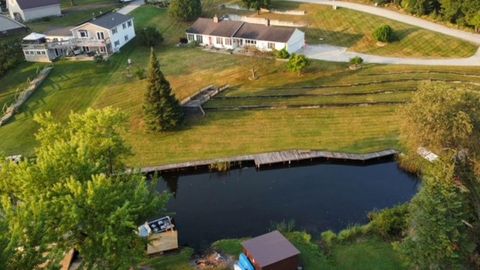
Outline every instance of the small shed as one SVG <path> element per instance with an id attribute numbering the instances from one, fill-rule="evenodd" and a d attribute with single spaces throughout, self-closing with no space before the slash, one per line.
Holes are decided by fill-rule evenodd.
<path id="1" fill-rule="evenodd" d="M 296 270 L 299 265 L 299 257 L 300 253 L 298 249 L 292 244 L 278 231 L 275 231 L 268 233 L 246 241 L 242 242 L 243 251 L 255 268 L 255 270 Z"/>

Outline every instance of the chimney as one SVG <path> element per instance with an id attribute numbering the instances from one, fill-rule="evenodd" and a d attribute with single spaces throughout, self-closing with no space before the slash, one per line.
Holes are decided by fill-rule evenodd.
<path id="1" fill-rule="evenodd" d="M 270 26 L 270 19 L 267 18 L 266 21 L 266 26 Z"/>
<path id="2" fill-rule="evenodd" d="M 219 19 L 217 15 L 216 14 L 213 18 L 213 22 L 216 23 L 220 22 L 219 21 Z"/>

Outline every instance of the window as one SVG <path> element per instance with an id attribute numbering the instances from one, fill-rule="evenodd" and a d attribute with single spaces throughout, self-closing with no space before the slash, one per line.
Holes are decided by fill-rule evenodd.
<path id="1" fill-rule="evenodd" d="M 105 52 L 105 47 L 100 47 L 100 52 L 103 53 Z"/>
<path id="2" fill-rule="evenodd" d="M 114 42 L 115 47 L 117 47 L 121 44 L 120 43 L 118 40 Z"/>
<path id="3" fill-rule="evenodd" d="M 130 27 L 132 26 L 132 21 L 131 20 L 127 22 L 129 28 Z"/>
<path id="4" fill-rule="evenodd" d="M 79 33 L 80 37 L 84 38 L 87 37 L 88 37 L 88 31 L 84 30 L 79 30 Z"/>
<path id="5" fill-rule="evenodd" d="M 216 37 L 216 43 L 220 45 L 223 45 L 223 38 L 219 37 Z"/>
<path id="6" fill-rule="evenodd" d="M 126 23 L 123 23 L 122 25 L 123 29 L 126 29 Z"/>
<path id="7" fill-rule="evenodd" d="M 269 42 L 268 45 L 268 49 L 274 49 L 275 47 L 275 43 L 273 43 Z"/>
<path id="8" fill-rule="evenodd" d="M 45 51 L 41 51 L 41 54 L 44 55 L 46 54 Z"/>
<path id="9" fill-rule="evenodd" d="M 128 41 L 129 40 L 128 35 L 125 35 L 124 37 L 125 41 Z"/>
<path id="10" fill-rule="evenodd" d="M 225 45 L 231 46 L 232 44 L 232 40 L 229 38 L 225 38 Z"/>
<path id="11" fill-rule="evenodd" d="M 104 40 L 105 38 L 104 37 L 104 33 L 102 32 L 97 32 L 97 39 Z"/>
<path id="12" fill-rule="evenodd" d="M 111 29 L 112 30 L 112 34 L 116 34 L 117 32 L 117 28 L 116 27 Z"/>
<path id="13" fill-rule="evenodd" d="M 201 35 L 196 35 L 196 39 L 198 43 L 203 43 L 203 36 Z"/>
<path id="14" fill-rule="evenodd" d="M 192 34 L 187 34 L 187 40 L 190 41 L 194 41 L 194 35 Z"/>
<path id="15" fill-rule="evenodd" d="M 251 46 L 256 45 L 256 41 L 254 40 L 245 40 L 245 44 L 248 46 Z"/>

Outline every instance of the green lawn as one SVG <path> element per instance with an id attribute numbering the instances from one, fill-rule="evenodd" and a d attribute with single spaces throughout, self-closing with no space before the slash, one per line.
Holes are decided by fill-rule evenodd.
<path id="1" fill-rule="evenodd" d="M 190 262 L 193 252 L 193 250 L 189 248 L 184 248 L 178 253 L 174 253 L 152 258 L 145 260 L 144 264 L 152 269 L 159 270 L 192 270 L 193 268 Z"/>
<path id="2" fill-rule="evenodd" d="M 90 19 L 95 15 L 96 16 L 111 11 L 112 9 L 120 7 L 119 1 L 109 0 L 84 0 L 82 1 L 76 0 L 76 6 L 72 7 L 70 5 L 70 0 L 66 1 L 62 1 L 62 17 L 52 17 L 41 19 L 26 23 L 26 25 L 30 28 L 32 32 L 43 32 L 53 28 L 72 26 L 77 25 Z"/>
<path id="3" fill-rule="evenodd" d="M 401 261 L 399 257 L 392 248 L 391 244 L 379 239 L 374 236 L 367 237 L 361 236 L 351 242 L 334 245 L 328 256 L 324 250 L 313 240 L 308 233 L 294 231 L 283 234 L 298 248 L 301 253 L 300 258 L 305 269 L 316 270 L 349 270 L 353 269 L 360 270 L 400 270 L 405 269 L 402 265 Z M 218 241 L 212 244 L 212 248 L 218 251 L 235 256 L 238 256 L 242 249 L 241 244 L 242 239 L 227 239 Z"/>
<path id="4" fill-rule="evenodd" d="M 273 14 L 264 14 L 259 16 L 286 21 L 291 21 L 305 23 L 309 28 L 302 29 L 306 32 L 306 39 L 308 44 L 328 44 L 346 47 L 353 51 L 372 54 L 403 57 L 465 57 L 472 56 L 478 50 L 477 46 L 455 38 L 384 18 L 347 9 L 341 8 L 334 10 L 329 6 L 281 1 L 272 1 L 273 8 L 280 9 L 297 9 L 307 11 L 306 16 L 296 16 Z M 383 47 L 377 46 L 375 41 L 372 37 L 372 33 L 376 28 L 383 24 L 389 24 L 394 30 L 398 40 Z"/>
<path id="5" fill-rule="evenodd" d="M 0 129 L 0 150 L 8 154 L 32 154 L 35 145 L 34 136 L 37 127 L 32 118 L 34 114 L 49 111 L 56 117 L 64 120 L 70 111 L 81 111 L 91 106 L 98 108 L 109 106 L 117 107 L 129 115 L 125 139 L 133 148 L 135 154 L 129 161 L 130 165 L 143 166 L 278 150 L 307 148 L 354 152 L 366 152 L 398 147 L 398 105 L 363 105 L 381 102 L 406 102 L 420 82 L 430 79 L 448 81 L 455 80 L 455 85 L 467 84 L 477 89 L 472 83 L 480 83 L 479 68 L 444 68 L 368 65 L 357 71 L 349 71 L 346 64 L 315 61 L 306 73 L 302 76 L 286 71 L 284 62 L 268 59 L 211 53 L 197 48 L 178 48 L 173 46 L 184 33 L 186 25 L 171 21 L 164 10 L 151 7 L 142 7 L 133 12 L 137 27 L 151 25 L 160 29 L 166 39 L 166 43 L 156 49 L 163 70 L 178 97 L 182 99 L 210 84 L 220 85 L 228 84 L 232 87 L 221 95 L 205 105 L 209 110 L 206 117 L 189 118 L 183 128 L 177 132 L 155 134 L 146 132 L 143 124 L 142 107 L 146 82 L 131 76 L 136 67 L 145 67 L 148 61 L 149 49 L 133 43 L 128 45 L 103 64 L 63 61 L 57 62 L 51 75 L 10 123 Z M 23 83 L 22 78 L 35 69 L 35 64 L 24 64 L 11 74 L 0 79 L 0 96 L 5 100 Z M 239 107 L 245 105 L 262 105 L 275 106 L 275 110 L 215 111 L 227 107 Z M 308 109 L 280 108 L 294 105 L 324 105 L 329 108 Z M 252 67 L 256 68 L 259 79 L 252 81 L 248 79 Z M 363 106 L 341 107 L 330 107 L 340 103 L 351 103 Z M 134 62 L 133 70 L 127 71 L 127 62 L 129 58 Z"/>

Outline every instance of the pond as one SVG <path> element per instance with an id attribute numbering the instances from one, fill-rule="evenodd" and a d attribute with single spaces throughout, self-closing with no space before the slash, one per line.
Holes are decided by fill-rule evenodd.
<path id="1" fill-rule="evenodd" d="M 206 172 L 188 175 L 163 175 L 164 181 L 159 182 L 159 191 L 168 190 L 175 193 L 168 205 L 168 210 L 172 212 L 179 232 L 179 241 L 182 246 L 189 246 L 199 250 L 207 247 L 213 242 L 220 239 L 256 236 L 269 231 L 273 225 L 283 221 L 294 221 L 296 229 L 305 230 L 315 236 L 328 229 L 338 231 L 353 224 L 362 224 L 368 222 L 367 213 L 375 209 L 381 209 L 408 201 L 416 194 L 419 185 L 417 179 L 399 169 L 395 162 L 387 162 L 364 166 L 330 164 L 325 163 L 308 166 L 293 167 L 259 171 L 252 167 L 231 170 L 227 173 Z"/>

